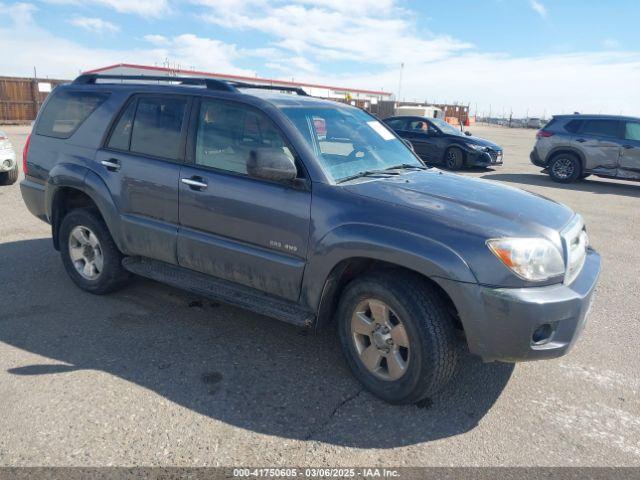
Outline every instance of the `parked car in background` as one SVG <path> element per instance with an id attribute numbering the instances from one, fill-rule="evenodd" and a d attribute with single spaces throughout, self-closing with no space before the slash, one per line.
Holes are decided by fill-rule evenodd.
<path id="1" fill-rule="evenodd" d="M 526 127 L 529 128 L 535 129 L 539 129 L 543 126 L 542 122 L 540 118 L 528 118 L 526 122 Z"/>
<path id="2" fill-rule="evenodd" d="M 7 135 L 2 131 L 0 131 L 0 185 L 9 185 L 13 184 L 18 180 L 19 174 L 19 169 L 16 160 L 16 155 L 12 145 Z"/>
<path id="3" fill-rule="evenodd" d="M 132 272 L 306 328 L 323 328 L 335 322 L 347 364 L 366 388 L 392 403 L 414 403 L 441 389 L 455 374 L 459 333 L 464 333 L 469 350 L 486 361 L 522 361 L 557 357 L 568 352 L 582 331 L 600 271 L 600 257 L 589 245 L 583 219 L 568 207 L 515 188 L 426 167 L 394 133 L 374 117 L 356 107 L 309 97 L 301 89 L 289 88 L 295 95 L 267 91 L 268 87 L 194 78 L 85 75 L 51 93 L 40 111 L 26 149 L 22 196 L 30 212 L 51 224 L 53 243 L 71 280 L 81 289 L 99 295 L 123 288 Z"/>
<path id="4" fill-rule="evenodd" d="M 418 156 L 426 163 L 430 165 L 440 165 L 452 170 L 458 170 L 466 166 L 483 167 L 503 165 L 503 149 L 494 143 L 481 138 L 472 136 L 469 132 L 464 132 L 440 119 L 417 116 L 394 116 L 383 120 L 398 135 L 410 143 Z"/>
<path id="5" fill-rule="evenodd" d="M 545 168 L 543 172 L 547 173 L 557 182 L 568 183 L 593 175 L 608 178 L 632 180 L 640 180 L 640 118 L 605 115 L 557 115 L 537 133 L 537 139 L 530 156 L 532 164 Z"/>

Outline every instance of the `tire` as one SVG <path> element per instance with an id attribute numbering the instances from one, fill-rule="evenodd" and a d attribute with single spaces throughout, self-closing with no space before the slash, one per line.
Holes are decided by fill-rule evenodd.
<path id="1" fill-rule="evenodd" d="M 95 294 L 106 294 L 117 290 L 125 285 L 131 275 L 120 265 L 123 257 L 118 249 L 98 211 L 91 208 L 74 209 L 66 215 L 61 223 L 59 234 L 60 250 L 63 264 L 68 274 L 77 286 L 86 291 Z"/>
<path id="2" fill-rule="evenodd" d="M 447 169 L 452 170 L 459 170 L 463 167 L 464 163 L 464 155 L 463 151 L 459 148 L 455 147 L 451 147 L 446 150 L 444 160 L 444 164 Z"/>
<path id="3" fill-rule="evenodd" d="M 552 158 L 549 163 L 548 170 L 550 177 L 555 181 L 559 183 L 571 183 L 577 180 L 581 176 L 582 170 L 579 158 L 575 155 L 570 153 L 559 153 Z"/>
<path id="4" fill-rule="evenodd" d="M 355 376 L 367 390 L 386 401 L 395 404 L 412 404 L 434 394 L 447 384 L 455 372 L 457 361 L 457 348 L 453 323 L 443 300 L 431 286 L 416 275 L 388 270 L 384 272 L 369 274 L 354 280 L 346 288 L 340 300 L 337 313 L 340 342 L 347 362 Z M 388 307 L 388 323 L 392 328 L 390 332 L 374 328 L 376 320 L 373 312 L 384 312 L 380 304 Z M 375 373 L 362 359 L 375 359 L 368 364 L 377 365 Z M 391 351 L 380 353 L 380 344 Z M 369 336 L 359 333 L 364 330 L 373 332 Z M 395 329 L 403 325 L 405 334 Z M 384 320 L 384 313 L 377 313 L 378 317 Z M 405 369 L 399 370 L 397 366 L 403 364 Z M 382 356 L 376 362 L 375 355 Z"/>
<path id="5" fill-rule="evenodd" d="M 19 176 L 19 170 L 16 164 L 13 169 L 7 172 L 0 173 L 0 185 L 6 186 L 9 185 L 13 185 L 18 180 Z"/>

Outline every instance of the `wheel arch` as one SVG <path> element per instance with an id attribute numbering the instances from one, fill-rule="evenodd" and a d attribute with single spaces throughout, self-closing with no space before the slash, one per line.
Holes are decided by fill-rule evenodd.
<path id="1" fill-rule="evenodd" d="M 439 280 L 441 278 L 477 284 L 477 280 L 464 260 L 455 252 L 448 247 L 433 240 L 380 227 L 366 226 L 340 227 L 329 234 L 315 250 L 307 267 L 303 283 L 302 299 L 317 315 L 317 327 L 322 328 L 331 322 L 342 289 L 354 278 L 364 273 L 378 269 L 397 269 L 411 273 L 424 280 L 439 290 L 455 312 L 456 308 L 450 296 Z"/>
<path id="2" fill-rule="evenodd" d="M 122 249 L 119 232 L 119 217 L 111 195 L 105 184 L 95 173 L 84 167 L 72 164 L 58 164 L 50 173 L 49 179 L 45 188 L 45 199 L 46 213 L 51 223 L 53 244 L 56 250 L 60 249 L 59 236 L 59 228 L 63 218 L 70 211 L 76 208 L 93 207 L 99 212 L 118 248 Z"/>
<path id="3" fill-rule="evenodd" d="M 549 151 L 545 160 L 545 164 L 548 166 L 553 159 L 557 156 L 563 154 L 569 154 L 573 155 L 577 157 L 580 163 L 581 172 L 584 173 L 586 168 L 586 159 L 583 153 L 577 149 L 570 147 L 563 146 L 559 146 L 554 148 Z"/>

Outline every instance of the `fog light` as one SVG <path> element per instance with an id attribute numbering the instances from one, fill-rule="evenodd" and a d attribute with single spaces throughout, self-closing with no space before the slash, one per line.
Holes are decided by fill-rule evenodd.
<path id="1" fill-rule="evenodd" d="M 7 159 L 3 162 L 3 166 L 5 169 L 9 169 L 12 165 L 12 161 L 8 159 Z"/>
<path id="2" fill-rule="evenodd" d="M 545 344 L 550 341 L 555 329 L 551 324 L 543 324 L 537 328 L 534 332 L 532 336 L 532 345 L 541 345 Z"/>

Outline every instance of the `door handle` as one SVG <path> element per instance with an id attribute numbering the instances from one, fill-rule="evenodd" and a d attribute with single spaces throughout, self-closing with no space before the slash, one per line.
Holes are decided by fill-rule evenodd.
<path id="1" fill-rule="evenodd" d="M 624 147 L 622 148 L 627 149 L 632 149 L 635 147 L 632 145 L 626 144 L 622 146 Z"/>
<path id="2" fill-rule="evenodd" d="M 580 139 L 576 139 L 577 142 L 582 143 L 586 142 L 586 140 L 582 138 L 578 138 Z"/>
<path id="3" fill-rule="evenodd" d="M 191 189 L 196 190 L 202 190 L 206 189 L 208 185 L 207 184 L 202 178 L 198 177 L 192 177 L 190 178 L 183 178 L 182 177 L 181 182 L 189 186 Z"/>
<path id="4" fill-rule="evenodd" d="M 121 167 L 117 159 L 109 159 L 109 160 L 105 160 L 101 161 L 101 164 L 111 171 L 115 171 L 119 170 Z"/>

